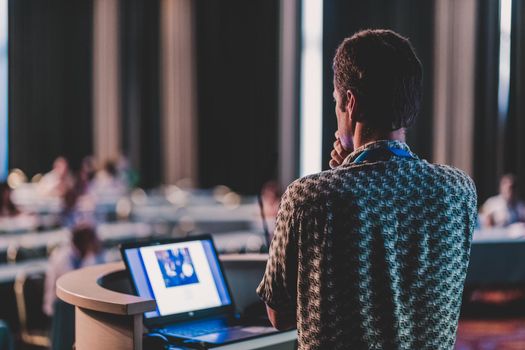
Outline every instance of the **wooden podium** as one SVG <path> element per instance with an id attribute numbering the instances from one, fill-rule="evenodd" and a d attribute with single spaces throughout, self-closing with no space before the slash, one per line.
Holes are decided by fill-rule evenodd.
<path id="1" fill-rule="evenodd" d="M 57 296 L 62 300 L 75 306 L 75 350 L 109 349 L 116 350 L 142 350 L 142 337 L 144 332 L 143 321 L 143 312 L 156 310 L 156 301 L 131 295 L 129 281 L 123 262 L 88 267 L 65 274 L 57 282 Z M 242 310 L 251 303 L 257 300 L 255 289 L 262 276 L 268 255 L 260 254 L 247 254 L 245 255 L 224 255 L 220 256 L 238 311 Z M 294 340 L 287 340 L 263 349 L 294 349 Z"/>

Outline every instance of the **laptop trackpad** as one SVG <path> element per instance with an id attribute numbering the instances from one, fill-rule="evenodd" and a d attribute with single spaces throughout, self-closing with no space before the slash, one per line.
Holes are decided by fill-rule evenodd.
<path id="1" fill-rule="evenodd" d="M 268 327 L 237 327 L 235 328 L 227 329 L 223 331 L 201 335 L 203 336 L 192 337 L 192 339 L 212 344 L 219 344 L 246 338 L 255 337 L 259 335 L 268 333 L 277 332 L 274 328 Z"/>

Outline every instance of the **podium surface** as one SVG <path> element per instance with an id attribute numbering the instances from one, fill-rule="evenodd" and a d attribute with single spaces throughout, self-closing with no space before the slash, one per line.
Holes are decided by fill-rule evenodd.
<path id="1" fill-rule="evenodd" d="M 132 295 L 129 281 L 123 262 L 118 262 L 82 268 L 66 274 L 57 280 L 57 296 L 65 302 L 75 306 L 75 349 L 82 350 L 94 349 L 137 350 L 142 350 L 142 337 L 144 332 L 143 319 L 143 312 L 156 310 L 156 304 L 154 300 Z M 234 255 L 220 255 L 237 308 L 241 310 L 251 303 L 257 300 L 255 289 L 262 276 L 268 255 L 260 254 Z M 278 334 L 270 345 L 249 341 L 236 343 L 226 346 L 232 349 L 254 349 L 283 350 L 294 349 L 295 339 L 295 330 Z"/>

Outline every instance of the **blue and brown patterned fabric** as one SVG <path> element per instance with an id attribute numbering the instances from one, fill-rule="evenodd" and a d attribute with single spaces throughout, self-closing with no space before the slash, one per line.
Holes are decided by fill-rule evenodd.
<path id="1" fill-rule="evenodd" d="M 296 312 L 300 350 L 321 349 L 452 349 L 454 345 L 464 283 L 468 265 L 472 234 L 477 221 L 477 200 L 475 187 L 471 179 L 461 171 L 449 166 L 432 164 L 413 155 L 405 143 L 394 141 L 378 141 L 357 149 L 337 168 L 301 178 L 290 185 L 282 199 L 265 275 L 257 291 L 262 300 L 279 312 Z M 359 162 L 353 162 L 364 150 L 370 155 Z M 398 156 L 388 148 L 401 151 L 412 156 Z"/>

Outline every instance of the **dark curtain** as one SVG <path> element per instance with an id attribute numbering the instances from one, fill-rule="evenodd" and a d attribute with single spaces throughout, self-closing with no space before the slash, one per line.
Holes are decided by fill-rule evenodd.
<path id="1" fill-rule="evenodd" d="M 362 29 L 391 29 L 410 39 L 423 65 L 424 82 L 422 107 L 415 126 L 408 132 L 408 142 L 413 150 L 421 157 L 428 159 L 432 159 L 432 119 L 433 69 L 434 27 L 434 1 L 406 0 L 369 0 L 365 1 L 357 0 L 324 0 L 323 32 L 323 168 L 327 170 L 337 125 L 334 109 L 335 105 L 332 95 L 333 89 L 333 81 L 332 61 L 337 47 L 343 39 Z"/>
<path id="2" fill-rule="evenodd" d="M 511 52 L 510 93 L 508 123 L 505 138 L 508 142 L 505 152 L 505 171 L 515 173 L 518 178 L 518 182 L 522 197 L 525 198 L 525 96 L 525 0 L 514 0 L 513 3 L 511 45 Z"/>
<path id="3" fill-rule="evenodd" d="M 523 136 L 525 132 L 525 106 L 523 100 L 525 89 L 525 0 L 513 0 L 511 34 L 511 62 L 509 108 L 508 112 L 498 112 L 500 22 L 500 4 L 498 0 L 480 0 L 479 4 L 476 81 L 475 168 L 474 178 L 477 185 L 480 203 L 490 196 L 495 195 L 498 191 L 499 178 L 506 173 L 513 173 L 517 175 L 522 197 L 525 197 L 525 140 Z"/>
<path id="4" fill-rule="evenodd" d="M 159 29 L 160 5 L 159 0 L 120 0 L 120 11 L 119 25 L 120 35 L 120 84 L 121 89 L 122 149 L 125 155 L 130 158 L 131 165 L 140 172 L 140 185 L 147 188 L 155 187 L 161 183 L 162 173 L 162 151 L 160 139 L 161 132 L 159 70 L 160 58 L 159 45 L 160 27 Z"/>
<path id="5" fill-rule="evenodd" d="M 474 178 L 478 191 L 479 203 L 483 203 L 486 198 L 497 193 L 498 179 L 502 172 L 503 149 L 502 128 L 498 112 L 499 49 L 499 34 L 499 0 L 479 0 L 478 5 L 477 41 L 475 87 L 474 166 Z"/>
<path id="6" fill-rule="evenodd" d="M 92 92 L 92 0 L 9 0 L 9 168 L 20 168 L 30 176 L 36 173 L 49 170 L 55 157 L 62 155 L 71 160 L 73 168 L 77 166 L 83 157 L 92 153 Z"/>
<path id="7" fill-rule="evenodd" d="M 209 187 L 220 184 L 225 184 L 240 192 L 249 194 L 257 192 L 264 181 L 276 178 L 278 135 L 278 90 L 279 0 L 197 0 L 196 5 L 196 35 L 198 85 L 197 90 L 198 112 L 199 182 L 202 187 Z"/>

